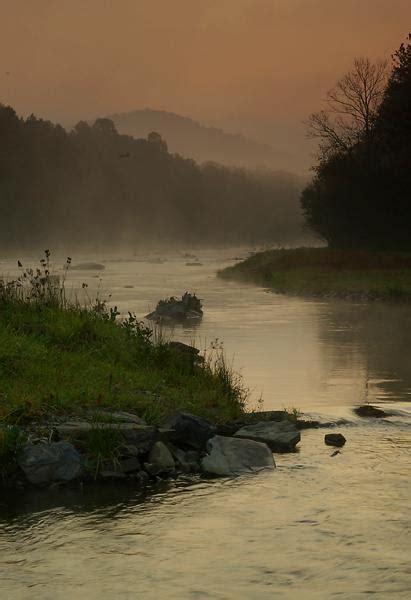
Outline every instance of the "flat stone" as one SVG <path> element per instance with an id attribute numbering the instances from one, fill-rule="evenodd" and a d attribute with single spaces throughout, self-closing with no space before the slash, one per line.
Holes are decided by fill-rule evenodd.
<path id="1" fill-rule="evenodd" d="M 243 427 L 235 433 L 235 437 L 239 437 L 261 442 L 267 444 L 271 450 L 279 452 L 289 452 L 294 451 L 296 444 L 300 441 L 301 437 L 300 433 L 294 425 L 288 421 L 264 421 Z"/>
<path id="2" fill-rule="evenodd" d="M 201 463 L 203 471 L 209 474 L 223 476 L 234 476 L 249 473 L 254 473 L 266 469 L 274 470 L 275 465 L 273 454 L 266 444 L 247 439 L 220 436 L 216 435 L 207 442 L 207 450 L 209 454 L 202 459 Z"/>
<path id="3" fill-rule="evenodd" d="M 97 429 L 104 430 L 112 430 L 118 432 L 125 442 L 135 447 L 141 453 L 149 451 L 157 438 L 157 428 L 146 425 L 141 425 L 134 423 L 110 423 L 102 422 L 94 423 L 79 421 L 70 421 L 55 427 L 55 428 L 60 437 L 64 439 L 75 440 L 80 440 L 87 442 L 88 437 L 92 431 Z"/>
<path id="4" fill-rule="evenodd" d="M 114 421 L 126 423 L 132 423 L 142 425 L 146 425 L 146 422 L 140 417 L 131 413 L 123 411 L 114 411 L 116 412 L 105 413 L 110 417 L 112 417 Z"/>
<path id="5" fill-rule="evenodd" d="M 71 443 L 61 441 L 50 444 L 45 443 L 35 444 L 27 444 L 18 460 L 18 464 L 25 474 L 28 480 L 34 484 L 48 484 L 54 482 L 67 482 L 72 480 L 79 476 L 82 470 L 82 461 L 80 455 Z"/>
<path id="6" fill-rule="evenodd" d="M 326 434 L 324 438 L 325 444 L 330 446 L 341 447 L 345 445 L 346 441 L 346 439 L 342 434 L 338 433 L 329 433 L 331 434 Z"/>

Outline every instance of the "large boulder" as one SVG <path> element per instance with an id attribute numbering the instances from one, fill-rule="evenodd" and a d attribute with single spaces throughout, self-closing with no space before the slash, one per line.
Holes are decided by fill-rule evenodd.
<path id="1" fill-rule="evenodd" d="M 82 468 L 82 463 L 80 455 L 71 443 L 62 441 L 49 444 L 45 443 L 35 444 L 27 444 L 17 462 L 29 481 L 34 484 L 49 484 L 55 482 L 67 482 L 72 480 L 80 475 Z"/>
<path id="2" fill-rule="evenodd" d="M 301 439 L 300 433 L 292 422 L 286 421 L 273 422 L 269 421 L 265 421 L 243 427 L 235 433 L 235 437 L 244 438 L 260 442 L 267 444 L 271 450 L 279 452 L 291 452 L 295 450 L 295 446 Z"/>
<path id="3" fill-rule="evenodd" d="M 233 476 L 248 473 L 254 473 L 264 469 L 275 469 L 275 463 L 272 453 L 266 444 L 246 439 L 218 436 L 218 435 L 207 441 L 207 450 L 209 454 L 203 458 L 201 463 L 203 471 L 209 474 L 223 476 Z"/>
<path id="4" fill-rule="evenodd" d="M 169 440 L 178 445 L 188 446 L 195 449 L 203 449 L 208 439 L 214 436 L 217 427 L 203 418 L 184 412 L 176 412 L 161 421 L 161 427 L 171 430 L 168 435 Z"/>

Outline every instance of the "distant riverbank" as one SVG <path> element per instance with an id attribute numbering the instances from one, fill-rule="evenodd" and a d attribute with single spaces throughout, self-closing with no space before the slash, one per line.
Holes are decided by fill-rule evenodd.
<path id="1" fill-rule="evenodd" d="M 286 250 L 272 250 L 258 253 L 237 264 L 219 271 L 218 276 L 227 279 L 247 281 L 272 288 L 275 292 L 312 297 L 337 298 L 360 300 L 374 300 L 411 302 L 411 253 L 399 253 L 356 251 L 339 251 L 326 248 L 299 248 Z"/>

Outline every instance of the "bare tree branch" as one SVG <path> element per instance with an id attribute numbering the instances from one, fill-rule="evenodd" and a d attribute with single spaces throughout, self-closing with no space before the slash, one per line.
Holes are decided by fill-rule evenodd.
<path id="1" fill-rule="evenodd" d="M 388 72 L 386 61 L 379 61 L 372 63 L 368 58 L 358 57 L 354 61 L 352 70 L 341 79 L 332 90 L 328 92 L 325 99 L 326 109 L 311 115 L 307 121 L 309 137 L 320 139 L 320 156 L 325 157 L 347 150 L 362 139 L 371 135 L 378 108 L 382 100 L 387 81 Z"/>

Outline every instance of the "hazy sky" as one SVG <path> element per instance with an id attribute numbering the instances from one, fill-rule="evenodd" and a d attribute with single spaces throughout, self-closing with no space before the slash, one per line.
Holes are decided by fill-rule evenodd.
<path id="1" fill-rule="evenodd" d="M 354 56 L 388 57 L 405 38 L 411 23 L 411 5 L 409 0 L 0 0 L 0 102 L 13 105 L 20 114 L 34 113 L 51 119 L 72 122 L 82 117 L 96 116 L 148 106 L 188 115 L 209 123 L 217 122 L 298 123 L 311 111 L 317 109 L 324 93 L 348 68 Z"/>

